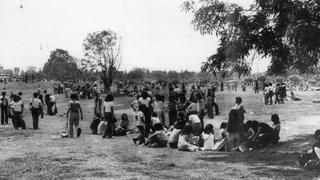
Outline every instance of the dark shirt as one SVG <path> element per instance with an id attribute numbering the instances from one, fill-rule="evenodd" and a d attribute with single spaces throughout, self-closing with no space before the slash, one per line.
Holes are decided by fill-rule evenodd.
<path id="1" fill-rule="evenodd" d="M 268 124 L 264 123 L 259 123 L 260 133 L 261 134 L 266 134 L 275 133 L 274 129 L 269 126 Z"/>

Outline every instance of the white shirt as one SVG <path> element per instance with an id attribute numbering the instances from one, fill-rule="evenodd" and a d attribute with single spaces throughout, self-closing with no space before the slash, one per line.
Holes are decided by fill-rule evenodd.
<path id="1" fill-rule="evenodd" d="M 145 116 L 143 112 L 141 111 L 139 111 L 136 116 L 137 124 L 135 125 L 140 126 L 144 126 L 145 124 L 142 120 L 142 118 L 145 122 Z"/>
<path id="2" fill-rule="evenodd" d="M 213 149 L 214 147 L 214 136 L 215 135 L 211 134 L 202 133 L 202 136 L 204 140 L 204 144 L 203 149 L 206 150 Z"/>
<path id="3" fill-rule="evenodd" d="M 113 107 L 113 102 L 112 101 L 110 102 L 106 102 L 106 100 L 103 104 L 105 112 L 111 112 L 111 108 Z"/>
<path id="4" fill-rule="evenodd" d="M 30 103 L 33 108 L 40 108 L 41 104 L 41 100 L 37 98 L 32 98 L 34 99 L 31 99 Z"/>
<path id="5" fill-rule="evenodd" d="M 21 100 L 17 102 L 13 102 L 12 106 L 11 106 L 14 110 L 16 112 L 22 112 L 22 107 L 23 103 Z"/>
<path id="6" fill-rule="evenodd" d="M 161 124 L 161 122 L 159 118 L 157 117 L 153 117 L 151 118 L 153 127 L 155 124 Z"/>
<path id="7" fill-rule="evenodd" d="M 138 101 L 142 104 L 144 104 L 146 108 L 149 108 L 150 106 L 151 99 L 152 98 L 148 97 L 145 99 L 144 100 L 141 96 Z"/>
<path id="8" fill-rule="evenodd" d="M 189 116 L 189 120 L 192 124 L 197 123 L 201 123 L 201 121 L 199 117 L 197 116 L 199 115 L 193 114 Z"/>
<path id="9" fill-rule="evenodd" d="M 164 108 L 164 105 L 162 101 L 155 101 L 154 104 L 154 112 L 162 112 Z"/>

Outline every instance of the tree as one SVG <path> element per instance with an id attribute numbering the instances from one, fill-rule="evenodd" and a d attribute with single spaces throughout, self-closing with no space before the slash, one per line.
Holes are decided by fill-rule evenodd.
<path id="1" fill-rule="evenodd" d="M 220 39 L 220 44 L 216 53 L 203 64 L 202 70 L 214 72 L 230 68 L 239 71 L 247 72 L 250 62 L 245 61 L 252 51 L 253 51 L 265 57 L 271 57 L 271 64 L 269 68 L 269 73 L 276 74 L 284 74 L 291 69 L 297 69 L 302 73 L 309 72 L 310 68 L 317 66 L 320 55 L 320 20 L 320 0 L 314 0 L 301 1 L 295 0 L 256 0 L 249 9 L 244 9 L 238 5 L 227 3 L 217 0 L 201 0 L 198 5 L 192 1 L 187 1 L 183 3 L 183 9 L 194 15 L 192 22 L 196 31 L 199 31 L 203 34 L 211 34 L 215 33 Z M 230 64 L 235 64 L 237 68 L 235 68 Z"/>
<path id="2" fill-rule="evenodd" d="M 19 67 L 15 67 L 14 69 L 14 73 L 15 75 L 19 75 L 20 71 L 20 68 Z"/>
<path id="3" fill-rule="evenodd" d="M 129 72 L 127 76 L 129 80 L 136 81 L 143 81 L 146 76 L 148 70 L 143 68 L 135 68 L 130 71 Z"/>
<path id="4" fill-rule="evenodd" d="M 167 77 L 169 81 L 175 82 L 179 82 L 180 79 L 179 74 L 177 71 L 170 71 L 167 73 Z"/>
<path id="5" fill-rule="evenodd" d="M 84 41 L 83 46 L 84 46 L 85 56 L 89 59 L 81 62 L 82 64 L 92 69 L 101 70 L 102 74 L 102 78 L 105 88 L 105 92 L 109 92 L 115 75 L 119 68 L 121 63 L 120 50 L 120 41 L 115 32 L 108 30 L 105 30 L 96 32 L 89 33 Z"/>
<path id="6" fill-rule="evenodd" d="M 79 70 L 77 69 L 77 65 L 73 58 L 68 52 L 68 51 L 60 49 L 55 49 L 57 50 L 52 51 L 50 57 L 43 67 L 43 74 L 44 72 L 46 78 L 48 79 L 52 79 L 61 81 L 66 80 L 74 80 L 78 79 L 79 75 Z"/>

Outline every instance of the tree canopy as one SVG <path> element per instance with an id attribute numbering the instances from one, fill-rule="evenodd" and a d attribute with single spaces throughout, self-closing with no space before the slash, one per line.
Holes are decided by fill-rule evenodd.
<path id="1" fill-rule="evenodd" d="M 193 14 L 192 24 L 194 25 L 195 30 L 203 34 L 216 34 L 220 39 L 220 44 L 216 53 L 211 56 L 203 63 L 202 70 L 207 71 L 216 72 L 228 70 L 232 70 L 239 73 L 247 73 L 250 69 L 250 63 L 246 60 L 252 51 L 253 51 L 265 57 L 271 57 L 271 64 L 268 70 L 270 74 L 284 74 L 291 69 L 296 69 L 303 73 L 309 72 L 313 67 L 317 66 L 320 55 L 320 0 L 257 0 L 251 5 L 249 9 L 245 9 L 238 5 L 217 0 L 201 0 L 197 3 L 190 1 L 186 1 L 182 4 L 184 10 Z"/>
<path id="2" fill-rule="evenodd" d="M 115 32 L 111 30 L 105 30 L 89 33 L 83 43 L 85 55 L 87 59 L 82 61 L 82 64 L 88 68 L 98 70 L 102 72 L 102 78 L 106 91 L 109 91 L 114 78 L 116 73 L 120 66 L 121 60 L 120 45 L 120 41 Z"/>
<path id="3" fill-rule="evenodd" d="M 66 80 L 70 80 L 70 79 L 74 80 L 78 78 L 79 74 L 79 70 L 77 69 L 77 65 L 73 58 L 68 52 L 68 51 L 61 49 L 57 49 L 53 51 L 52 50 L 50 57 L 43 67 L 43 72 L 48 79 L 52 79 L 61 81 Z"/>

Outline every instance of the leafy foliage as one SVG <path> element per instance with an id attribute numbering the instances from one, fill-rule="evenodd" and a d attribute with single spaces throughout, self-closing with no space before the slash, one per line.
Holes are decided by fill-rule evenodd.
<path id="1" fill-rule="evenodd" d="M 57 50 L 52 51 L 50 57 L 43 67 L 43 74 L 44 72 L 46 78 L 49 79 L 57 80 L 61 81 L 66 80 L 74 80 L 78 78 L 79 76 L 79 70 L 77 69 L 77 65 L 74 59 L 71 55 L 69 55 L 68 51 L 60 49 L 55 49 Z M 26 73 L 35 71 L 31 66 Z"/>
<path id="2" fill-rule="evenodd" d="M 82 65 L 89 69 L 98 70 L 102 72 L 102 79 L 106 88 L 104 90 L 109 91 L 114 78 L 116 73 L 120 66 L 120 43 L 119 39 L 116 34 L 116 33 L 110 30 L 104 30 L 96 32 L 89 33 L 83 44 L 85 53 L 87 60 L 82 60 Z"/>
<path id="3" fill-rule="evenodd" d="M 284 74 L 291 69 L 296 69 L 303 73 L 309 72 L 312 67 L 316 66 L 320 57 L 320 0 L 307 0 L 303 1 L 295 0 L 257 0 L 251 5 L 250 9 L 244 9 L 236 4 L 227 3 L 217 0 L 200 0 L 198 4 L 192 1 L 187 1 L 183 3 L 183 9 L 188 12 L 194 15 L 192 22 L 196 30 L 203 34 L 211 34 L 215 33 L 219 36 L 221 41 L 216 53 L 209 57 L 207 61 L 203 63 L 202 70 L 205 71 L 218 72 L 224 70 L 232 70 L 239 73 L 245 73 L 250 71 L 249 64 L 245 59 L 249 56 L 252 50 L 264 56 L 268 56 L 272 58 L 271 64 L 268 71 L 269 74 Z"/>

